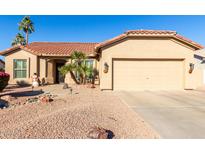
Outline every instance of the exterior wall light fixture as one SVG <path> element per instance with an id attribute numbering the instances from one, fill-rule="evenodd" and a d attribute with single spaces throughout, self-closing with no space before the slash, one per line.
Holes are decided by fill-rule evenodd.
<path id="1" fill-rule="evenodd" d="M 108 73 L 109 67 L 109 66 L 105 61 L 104 65 L 104 69 L 103 72 L 106 73 Z"/>
<path id="2" fill-rule="evenodd" d="M 194 69 L 194 64 L 192 63 L 190 63 L 189 66 L 190 66 L 189 71 L 190 75 L 193 71 Z"/>

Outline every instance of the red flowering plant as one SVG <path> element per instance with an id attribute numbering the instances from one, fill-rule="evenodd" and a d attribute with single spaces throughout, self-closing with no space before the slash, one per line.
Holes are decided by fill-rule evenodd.
<path id="1" fill-rule="evenodd" d="M 8 85 L 8 83 L 10 76 L 9 74 L 4 72 L 0 72 L 0 92 L 4 90 L 3 89 Z"/>

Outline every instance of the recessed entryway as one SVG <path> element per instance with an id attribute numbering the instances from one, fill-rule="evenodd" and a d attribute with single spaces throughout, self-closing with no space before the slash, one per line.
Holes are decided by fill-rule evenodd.
<path id="1" fill-rule="evenodd" d="M 59 68 L 65 65 L 66 61 L 64 60 L 55 60 L 55 83 L 59 83 L 57 84 L 62 83 L 64 83 L 64 79 L 65 77 L 59 72 Z"/>

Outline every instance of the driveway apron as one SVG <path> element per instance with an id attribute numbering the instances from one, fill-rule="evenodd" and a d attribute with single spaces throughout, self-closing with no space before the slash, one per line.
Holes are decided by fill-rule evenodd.
<path id="1" fill-rule="evenodd" d="M 161 135 L 161 138 L 205 138 L 205 92 L 201 91 L 194 91 L 189 90 L 189 91 L 135 91 L 130 92 L 122 91 L 116 93 L 121 99 L 125 103 L 142 117 Z"/>

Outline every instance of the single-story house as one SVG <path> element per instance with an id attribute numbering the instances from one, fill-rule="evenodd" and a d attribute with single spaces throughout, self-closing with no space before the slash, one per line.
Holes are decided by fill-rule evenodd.
<path id="1" fill-rule="evenodd" d="M 60 82 L 61 78 L 57 68 L 69 62 L 70 54 L 74 51 L 83 51 L 88 57 L 87 61 L 89 65 L 91 65 L 99 70 L 99 78 L 100 88 L 103 90 L 169 90 L 190 89 L 194 89 L 203 85 L 203 81 L 204 59 L 205 55 L 203 51 L 203 46 L 184 37 L 178 34 L 174 31 L 158 30 L 130 30 L 116 37 L 101 43 L 95 43 L 49 42 L 34 42 L 24 46 L 15 46 L 0 52 L 1 55 L 5 56 L 5 69 L 11 76 L 10 83 L 15 83 L 22 80 L 25 82 L 31 82 L 30 77 L 35 73 L 39 74 L 40 79 L 46 79 L 47 82 L 51 84 Z M 70 79 L 66 75 L 65 82 L 71 83 Z"/>
<path id="2" fill-rule="evenodd" d="M 5 62 L 4 61 L 0 59 L 0 71 L 3 70 L 4 70 L 5 64 Z"/>

